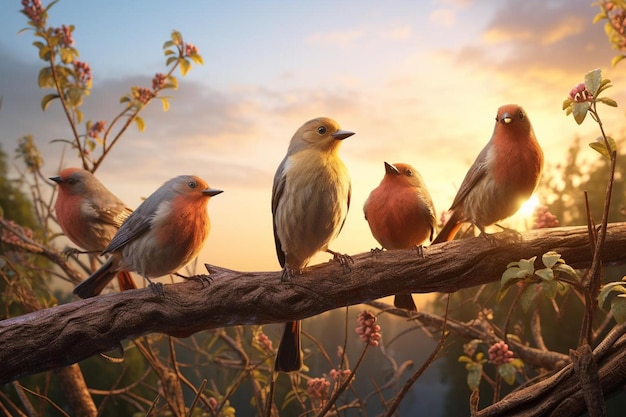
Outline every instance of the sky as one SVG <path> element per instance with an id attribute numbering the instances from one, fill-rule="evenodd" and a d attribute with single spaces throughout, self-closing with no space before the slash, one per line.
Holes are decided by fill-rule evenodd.
<path id="1" fill-rule="evenodd" d="M 169 178 L 182 174 L 196 174 L 224 192 L 208 203 L 213 229 L 199 260 L 231 269 L 250 271 L 277 270 L 270 203 L 273 176 L 294 132 L 306 121 L 319 116 L 333 117 L 343 128 L 357 133 L 343 142 L 340 153 L 351 174 L 353 191 L 349 215 L 340 236 L 330 245 L 333 250 L 356 255 L 377 246 L 361 211 L 369 192 L 378 185 L 384 173 L 383 161 L 410 163 L 421 173 L 432 195 L 438 214 L 447 210 L 469 166 L 491 136 L 497 107 L 512 102 L 525 107 L 545 155 L 546 168 L 564 161 L 568 146 L 577 136 L 590 143 L 600 134 L 590 119 L 579 126 L 560 109 L 571 88 L 583 80 L 585 73 L 599 67 L 615 86 L 606 93 L 620 104 L 626 103 L 624 64 L 609 67 L 615 52 L 606 40 L 602 24 L 591 24 L 597 10 L 589 1 L 553 0 L 480 0 L 302 1 L 189 1 L 173 3 L 160 0 L 106 1 L 61 0 L 50 9 L 50 25 L 73 24 L 75 46 L 93 71 L 93 89 L 83 108 L 85 119 L 110 121 L 122 108 L 118 101 L 133 85 L 149 87 L 155 72 L 166 72 L 162 46 L 174 28 L 180 31 L 186 41 L 196 45 L 205 62 L 179 79 L 179 89 L 167 92 L 171 106 L 166 113 L 156 101 L 142 114 L 147 126 L 143 133 L 132 126 L 97 173 L 100 180 L 132 208 Z M 0 96 L 4 97 L 0 114 L 0 142 L 4 151 L 12 155 L 19 137 L 31 133 L 45 156 L 45 172 L 52 177 L 61 167 L 80 166 L 74 151 L 52 140 L 72 136 L 57 101 L 43 113 L 39 100 L 51 91 L 37 89 L 37 75 L 44 62 L 38 59 L 32 32 L 17 33 L 27 24 L 18 0 L 0 2 Z M 618 134 L 623 130 L 624 108 L 601 108 L 608 134 Z M 311 263 L 324 262 L 329 257 L 322 253 Z M 590 149 L 587 157 L 597 158 Z"/>

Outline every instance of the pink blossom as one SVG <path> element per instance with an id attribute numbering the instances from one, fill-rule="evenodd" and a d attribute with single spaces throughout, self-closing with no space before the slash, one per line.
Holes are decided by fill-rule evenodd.
<path id="1" fill-rule="evenodd" d="M 378 346 L 381 338 L 381 334 L 380 333 L 381 327 L 376 324 L 376 316 L 366 310 L 359 314 L 357 318 L 359 325 L 355 330 L 357 334 L 359 334 L 362 341 L 374 347 Z"/>
<path id="2" fill-rule="evenodd" d="M 491 346 L 488 351 L 489 355 L 489 360 L 492 364 L 496 365 L 500 365 L 511 362 L 513 359 L 513 352 L 509 350 L 508 345 L 502 341 L 499 341 Z"/>

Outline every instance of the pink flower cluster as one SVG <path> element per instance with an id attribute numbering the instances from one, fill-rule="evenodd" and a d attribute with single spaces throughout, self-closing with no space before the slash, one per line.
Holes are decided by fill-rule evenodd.
<path id="1" fill-rule="evenodd" d="M 489 360 L 492 364 L 496 365 L 500 365 L 508 363 L 512 361 L 513 357 L 513 352 L 509 350 L 508 345 L 502 341 L 499 341 L 491 346 L 488 351 L 489 356 Z"/>
<path id="2" fill-rule="evenodd" d="M 147 104 L 154 96 L 154 94 L 150 89 L 142 87 L 138 87 L 136 91 L 136 96 L 135 98 L 139 100 L 142 104 Z"/>
<path id="3" fill-rule="evenodd" d="M 91 69 L 88 63 L 76 60 L 73 63 L 77 81 L 83 85 L 92 80 L 92 74 Z"/>
<path id="4" fill-rule="evenodd" d="M 609 1 L 602 4 L 609 16 L 608 17 L 610 22 L 613 27 L 620 35 L 624 35 L 626 32 L 626 12 L 621 8 L 616 5 L 613 2 Z"/>
<path id="5" fill-rule="evenodd" d="M 569 94 L 569 98 L 574 101 L 579 103 L 586 102 L 590 102 L 593 100 L 593 96 L 587 89 L 584 83 L 580 83 L 572 89 Z"/>
<path id="6" fill-rule="evenodd" d="M 338 369 L 333 369 L 329 372 L 329 376 L 335 381 L 341 384 L 345 382 L 349 376 L 351 372 L 349 369 L 337 370 Z"/>
<path id="7" fill-rule="evenodd" d="M 330 387 L 330 383 L 327 379 L 323 378 L 313 378 L 307 381 L 307 392 L 309 396 L 313 400 L 326 400 L 328 397 Z"/>
<path id="8" fill-rule="evenodd" d="M 106 121 L 102 120 L 95 122 L 90 128 L 88 132 L 88 136 L 92 138 L 96 138 L 97 137 L 102 133 L 104 132 L 106 124 Z"/>
<path id="9" fill-rule="evenodd" d="M 166 77 L 165 75 L 161 73 L 156 73 L 152 81 L 152 87 L 153 91 L 156 91 L 161 89 L 165 86 Z"/>
<path id="10" fill-rule="evenodd" d="M 61 44 L 66 47 L 74 44 L 74 42 L 71 30 L 68 26 L 62 24 L 61 28 L 56 28 L 54 32 L 55 35 L 61 37 Z"/>
<path id="11" fill-rule="evenodd" d="M 259 344 L 261 346 L 267 351 L 269 352 L 273 352 L 273 346 L 272 342 L 269 338 L 264 332 L 260 331 L 259 331 L 256 336 L 256 340 Z"/>
<path id="12" fill-rule="evenodd" d="M 37 253 L 41 251 L 41 249 L 35 245 L 24 241 L 18 236 L 13 233 L 6 228 L 0 227 L 0 239 L 1 241 L 16 247 L 32 252 Z M 26 227 L 20 225 L 11 220 L 6 221 L 10 226 L 23 235 L 26 239 L 33 239 L 33 231 Z"/>
<path id="13" fill-rule="evenodd" d="M 540 205 L 536 207 L 534 214 L 534 223 L 533 228 L 535 229 L 555 227 L 559 226 L 559 221 L 556 216 L 551 213 L 550 212 L 547 206 Z"/>
<path id="14" fill-rule="evenodd" d="M 381 334 L 380 333 L 381 327 L 376 324 L 376 316 L 366 310 L 359 314 L 357 318 L 359 325 L 355 330 L 360 337 L 362 341 L 374 347 L 378 346 L 381 338 Z"/>
<path id="15" fill-rule="evenodd" d="M 21 3 L 23 7 L 22 12 L 32 21 L 37 24 L 41 22 L 44 9 L 42 5 L 40 0 L 22 0 Z"/>
<path id="16" fill-rule="evenodd" d="M 198 48 L 194 45 L 190 43 L 185 43 L 184 54 L 186 56 L 199 53 L 198 52 Z"/>

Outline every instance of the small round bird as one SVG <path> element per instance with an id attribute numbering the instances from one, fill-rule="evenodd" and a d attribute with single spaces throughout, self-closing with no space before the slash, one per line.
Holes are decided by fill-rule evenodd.
<path id="1" fill-rule="evenodd" d="M 379 186 L 372 191 L 365 202 L 363 210 L 373 236 L 384 249 L 392 250 L 399 249 L 409 249 L 420 245 L 427 240 L 432 241 L 436 223 L 435 209 L 431 197 L 419 172 L 411 165 L 402 163 L 390 164 L 385 162 L 385 174 Z M 394 305 L 399 308 L 416 311 L 416 307 L 410 293 L 394 295 Z"/>
<path id="2" fill-rule="evenodd" d="M 59 172 L 58 176 L 48 178 L 58 184 L 58 194 L 55 205 L 56 216 L 63 233 L 76 245 L 88 252 L 97 254 L 103 251 L 124 221 L 129 217 L 132 212 L 122 201 L 111 192 L 89 171 L 77 168 L 66 168 Z M 120 291 L 137 288 L 130 274 L 125 271 L 119 271 L 118 276 Z"/>
<path id="3" fill-rule="evenodd" d="M 86 280 L 76 286 L 73 292 L 81 298 L 86 298 L 98 295 L 118 271 L 135 271 L 150 282 L 150 278 L 158 277 L 175 272 L 197 256 L 209 234 L 210 224 L 207 207 L 210 197 L 220 194 L 222 190 L 210 188 L 204 180 L 196 176 L 182 175 L 171 179 L 164 184 L 139 205 L 123 224 L 102 253 L 111 255 L 107 261 Z"/>
<path id="4" fill-rule="evenodd" d="M 500 106 L 497 113 L 494 130 L 490 140 L 480 153 L 468 171 L 452 203 L 450 218 L 432 243 L 436 243 L 452 240 L 464 221 L 472 223 L 484 234 L 486 227 L 511 216 L 519 209 L 523 202 L 529 198 L 538 184 L 543 164 L 543 152 L 537 140 L 529 118 L 521 106 L 513 104 Z"/>
<path id="5" fill-rule="evenodd" d="M 320 117 L 307 122 L 296 131 L 291 140 L 286 155 L 276 171 L 273 184 L 272 201 L 273 226 L 277 256 L 283 271 L 283 280 L 290 280 L 294 272 L 299 274 L 318 251 L 326 251 L 336 256 L 338 254 L 328 249 L 329 242 L 338 235 L 346 219 L 351 197 L 351 185 L 348 170 L 339 157 L 338 152 L 342 140 L 352 136 L 353 132 L 341 130 L 336 121 L 325 117 Z M 301 321 L 286 323 L 275 362 L 275 370 L 285 372 L 298 371 L 302 366 L 300 332 Z"/>

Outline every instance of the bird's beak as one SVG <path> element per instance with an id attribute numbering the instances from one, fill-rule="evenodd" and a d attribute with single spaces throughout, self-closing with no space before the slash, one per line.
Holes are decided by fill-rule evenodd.
<path id="1" fill-rule="evenodd" d="M 61 184 L 63 181 L 62 177 L 58 176 L 53 176 L 55 177 L 49 177 L 49 179 L 56 183 Z"/>
<path id="2" fill-rule="evenodd" d="M 504 124 L 508 124 L 512 122 L 513 121 L 513 117 L 508 113 L 504 113 L 501 120 Z"/>
<path id="3" fill-rule="evenodd" d="M 386 162 L 384 162 L 386 174 L 393 174 L 400 175 L 400 171 L 393 165 Z"/>
<path id="4" fill-rule="evenodd" d="M 223 192 L 223 190 L 209 188 L 204 190 L 201 192 L 205 195 L 213 197 Z"/>
<path id="5" fill-rule="evenodd" d="M 355 134 L 355 132 L 347 131 L 343 130 L 339 130 L 333 134 L 332 135 L 333 138 L 338 140 L 342 140 L 347 138 Z"/>

